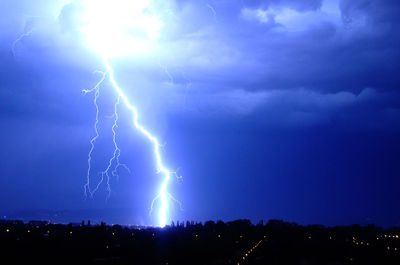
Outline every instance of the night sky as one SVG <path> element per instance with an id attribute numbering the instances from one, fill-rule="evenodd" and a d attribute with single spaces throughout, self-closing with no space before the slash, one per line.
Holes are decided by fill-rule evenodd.
<path id="1" fill-rule="evenodd" d="M 230 220 L 245 218 L 253 221 L 279 219 L 305 224 L 343 225 L 356 223 L 389 226 L 400 225 L 400 90 L 400 5 L 398 0 L 373 1 L 369 0 L 283 0 L 249 1 L 216 0 L 202 1 L 160 0 L 155 5 L 163 25 L 152 50 L 112 59 L 118 81 L 140 113 L 140 121 L 163 142 L 162 155 L 170 170 L 177 170 L 182 180 L 172 179 L 169 190 L 182 204 L 182 208 L 170 201 L 170 220 Z M 42 0 L 0 0 L 0 216 L 20 218 L 50 218 L 64 222 L 88 219 L 127 224 L 155 224 L 154 216 L 149 216 L 151 201 L 157 193 L 161 179 L 157 173 L 151 143 L 132 126 L 131 113 L 121 104 L 119 108 L 120 118 L 117 139 L 121 152 L 120 160 L 130 168 L 131 173 L 120 167 L 119 178 L 111 178 L 111 198 L 107 201 L 106 186 L 102 185 L 94 196 L 85 200 L 84 189 L 90 140 L 94 135 L 95 108 L 92 94 L 83 95 L 82 90 L 91 88 L 100 80 L 96 70 L 105 70 L 100 57 L 87 46 L 80 30 L 80 1 Z M 97 173 L 104 170 L 113 151 L 112 135 L 113 109 L 117 96 L 107 79 L 101 86 L 99 100 L 99 136 L 93 156 L 92 186 L 100 179 Z"/>

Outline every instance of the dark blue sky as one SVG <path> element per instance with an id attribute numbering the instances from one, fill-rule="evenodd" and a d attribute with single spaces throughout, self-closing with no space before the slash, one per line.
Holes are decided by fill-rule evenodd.
<path id="1" fill-rule="evenodd" d="M 171 202 L 171 218 L 196 220 L 249 218 L 253 221 L 275 218 L 304 224 L 319 223 L 330 225 L 358 223 L 374 223 L 387 226 L 400 225 L 399 197 L 400 179 L 400 33 L 400 4 L 396 1 L 343 0 L 198 1 L 169 0 L 155 3 L 164 25 L 151 51 L 112 60 L 117 79 L 141 114 L 141 122 L 165 143 L 162 154 L 169 168 L 178 169 L 184 180 L 171 182 L 170 191 L 182 202 L 183 212 Z M 92 94 L 82 95 L 81 91 L 93 87 L 99 79 L 94 70 L 104 70 L 101 60 L 86 46 L 79 28 L 80 1 L 26 0 L 2 0 L 0 4 L 0 159 L 0 214 L 20 217 L 43 216 L 54 211 L 63 211 L 60 220 L 89 218 L 111 222 L 151 224 L 155 221 L 148 214 L 151 201 L 157 193 L 161 176 L 157 174 L 151 144 L 133 128 L 130 113 L 121 105 L 117 140 L 121 149 L 121 161 L 129 166 L 131 174 L 121 169 L 119 180 L 113 178 L 111 198 L 106 202 L 106 188 L 103 184 L 93 198 L 85 201 L 83 191 L 95 115 Z M 112 153 L 112 114 L 116 95 L 107 80 L 101 87 L 99 102 L 100 110 L 99 137 L 93 157 L 93 184 L 98 180 L 97 172 L 103 171 Z M 14 43 L 24 32 L 28 34 Z"/>

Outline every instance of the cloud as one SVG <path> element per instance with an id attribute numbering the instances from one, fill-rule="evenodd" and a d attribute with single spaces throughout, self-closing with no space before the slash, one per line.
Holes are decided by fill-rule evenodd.
<path id="1" fill-rule="evenodd" d="M 247 8 L 243 8 L 240 13 L 245 20 L 254 21 L 264 24 L 272 24 L 276 26 L 278 30 L 293 32 L 306 30 L 324 23 L 331 23 L 339 27 L 340 27 L 342 23 L 340 10 L 338 4 L 338 0 L 336 1 L 325 1 L 324 4 L 315 9 L 308 10 L 298 9 L 286 6 L 270 6 L 264 9 L 259 7 L 255 9 Z"/>
<path id="2" fill-rule="evenodd" d="M 251 1 L 246 1 L 246 5 L 252 7 L 268 8 L 271 7 L 282 7 L 289 8 L 302 12 L 313 10 L 316 10 L 320 8 L 323 2 L 323 0 L 300 0 L 296 1 L 286 0 L 249 0 Z"/>
<path id="3" fill-rule="evenodd" d="M 233 4 L 229 1 L 214 1 L 210 3 L 214 7 L 218 20 L 214 20 L 207 5 L 196 1 L 164 1 L 160 14 L 165 24 L 155 50 L 149 55 L 135 56 L 112 62 L 118 69 L 118 79 L 135 98 L 140 98 L 144 108 L 150 108 L 153 102 L 157 102 L 157 111 L 177 114 L 184 104 L 195 115 L 219 115 L 223 117 L 235 115 L 251 115 L 264 108 L 278 116 L 280 111 L 289 113 L 306 113 L 309 107 L 313 113 L 320 111 L 332 116 L 340 110 L 359 102 L 359 97 L 368 91 L 365 87 L 373 87 L 378 95 L 390 93 L 400 84 L 400 78 L 397 72 L 400 59 L 395 31 L 399 20 L 393 15 L 396 5 L 390 1 L 385 4 L 365 1 L 246 1 L 244 5 Z M 92 71 L 101 69 L 101 61 L 86 47 L 78 29 L 79 23 L 79 1 L 66 2 L 62 1 L 49 5 L 43 0 L 42 6 L 48 6 L 43 10 L 34 5 L 24 5 L 24 12 L 31 14 L 25 20 L 25 25 L 7 35 L 0 44 L 0 48 L 7 59 L 1 63 L 4 88 L 1 97 L 5 98 L 14 93 L 15 76 L 21 66 L 41 79 L 42 87 L 26 91 L 27 99 L 37 98 L 36 92 L 47 96 L 53 94 L 55 81 L 49 81 L 51 76 L 58 76 L 60 83 L 68 84 L 55 87 L 79 95 L 80 90 L 91 84 Z M 34 33 L 21 41 L 16 47 L 16 58 L 7 57 L 14 38 L 29 28 L 35 28 Z M 11 18 L 23 20 L 14 3 L 8 2 L 7 6 L 11 13 L 7 15 Z M 169 70 L 175 81 L 171 84 L 160 64 Z M 9 112 L 20 107 L 17 103 L 6 105 Z M 39 101 L 31 100 L 23 105 L 36 106 Z M 30 87 L 32 80 L 21 84 L 22 87 Z M 376 98 L 372 97 L 369 102 L 363 105 L 366 109 Z M 68 81 L 68 76 L 74 77 L 75 82 Z M 15 60 L 12 67 L 7 67 L 10 61 Z M 6 29 L 6 23 L 2 21 L 1 28 Z M 187 90 L 188 82 L 192 86 Z M 54 114 L 54 108 L 48 111 Z"/>
<path id="4" fill-rule="evenodd" d="M 383 93 L 371 88 L 366 88 L 357 94 L 345 91 L 330 93 L 323 93 L 302 88 L 294 90 L 281 90 L 259 91 L 250 92 L 243 90 L 226 91 L 201 95 L 190 101 L 188 107 L 191 113 L 196 116 L 206 116 L 210 118 L 218 119 L 222 116 L 233 118 L 242 117 L 252 117 L 269 126 L 282 126 L 301 127 L 313 125 L 321 125 L 329 123 L 337 116 L 346 115 L 351 115 L 363 110 L 367 113 L 380 113 L 375 119 L 383 120 L 390 113 L 395 115 L 400 108 L 400 104 L 393 99 L 399 97 L 399 93 Z M 348 119 L 343 119 L 339 118 L 338 122 L 349 123 Z"/>

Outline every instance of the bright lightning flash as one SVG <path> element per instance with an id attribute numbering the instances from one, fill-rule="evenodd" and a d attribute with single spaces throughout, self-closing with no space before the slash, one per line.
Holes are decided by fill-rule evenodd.
<path id="1" fill-rule="evenodd" d="M 151 205 L 151 212 L 152 212 L 155 201 L 160 200 L 160 206 L 158 212 L 158 221 L 160 227 L 164 227 L 169 220 L 168 213 L 170 199 L 176 201 L 168 192 L 168 184 L 172 176 L 176 174 L 165 167 L 162 160 L 160 152 L 161 146 L 158 139 L 139 123 L 139 115 L 137 109 L 131 103 L 121 87 L 117 83 L 112 65 L 111 66 L 110 59 L 117 56 L 127 56 L 133 54 L 144 53 L 149 51 L 158 35 L 162 25 L 158 18 L 152 14 L 152 6 L 150 0 L 85 0 L 83 3 L 84 12 L 83 13 L 84 22 L 81 30 L 85 37 L 89 47 L 101 56 L 103 62 L 107 72 L 99 83 L 93 89 L 85 92 L 95 92 L 95 105 L 97 110 L 95 128 L 96 135 L 91 141 L 91 147 L 88 158 L 88 164 L 87 183 L 85 186 L 85 192 L 88 190 L 91 196 L 98 187 L 90 193 L 89 182 L 91 155 L 94 149 L 94 143 L 99 136 L 97 131 L 98 119 L 98 112 L 97 99 L 99 95 L 99 87 L 107 75 L 111 84 L 118 96 L 118 100 L 114 110 L 114 124 L 113 129 L 115 150 L 113 156 L 110 160 L 107 169 L 102 173 L 102 182 L 104 175 L 107 177 L 107 188 L 109 193 L 109 174 L 112 163 L 116 160 L 117 166 L 122 166 L 119 162 L 120 149 L 118 147 L 115 140 L 115 129 L 118 121 L 117 106 L 121 100 L 124 104 L 133 114 L 133 123 L 136 129 L 140 131 L 153 145 L 158 172 L 164 176 L 158 194 L 153 201 Z"/>
<path id="2" fill-rule="evenodd" d="M 109 57 L 124 56 L 132 54 L 142 54 L 150 51 L 159 34 L 162 24 L 158 18 L 150 13 L 151 4 L 151 0 L 84 0 L 83 5 L 84 11 L 82 33 L 85 35 L 88 46 L 103 57 Z"/>

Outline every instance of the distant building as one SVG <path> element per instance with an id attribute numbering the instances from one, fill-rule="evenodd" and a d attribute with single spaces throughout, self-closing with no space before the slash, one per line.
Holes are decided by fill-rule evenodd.
<path id="1" fill-rule="evenodd" d="M 24 225 L 24 222 L 21 220 L 0 220 L 0 224 L 4 224 L 17 225 Z"/>
<path id="2" fill-rule="evenodd" d="M 47 225 L 51 222 L 47 221 L 33 220 L 34 221 L 29 221 L 28 225 L 35 226 L 36 226 L 42 227 Z"/>

